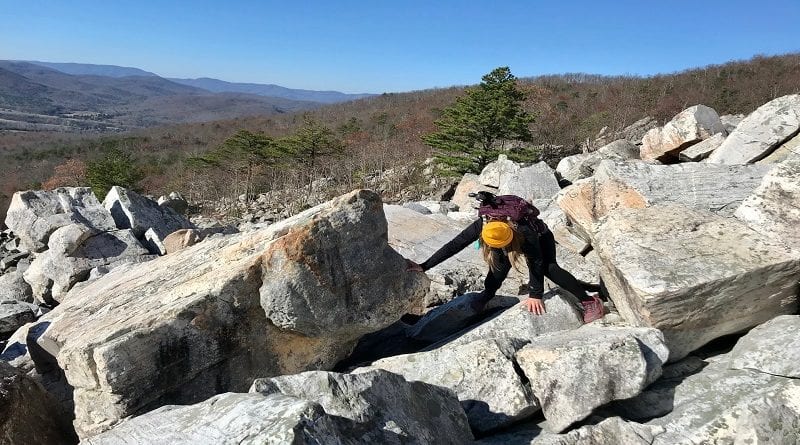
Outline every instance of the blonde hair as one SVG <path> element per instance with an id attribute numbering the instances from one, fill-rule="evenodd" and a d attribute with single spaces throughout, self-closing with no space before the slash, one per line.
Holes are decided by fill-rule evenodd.
<path id="1" fill-rule="evenodd" d="M 513 232 L 513 237 L 511 243 L 503 249 L 508 253 L 509 260 L 516 271 L 520 271 L 519 263 L 522 253 L 523 235 L 517 231 L 514 224 L 510 224 Z M 489 266 L 491 271 L 495 271 L 499 269 L 499 265 L 496 260 L 496 257 L 492 253 L 493 248 L 489 246 L 480 238 L 480 245 L 483 257 L 485 261 Z"/>

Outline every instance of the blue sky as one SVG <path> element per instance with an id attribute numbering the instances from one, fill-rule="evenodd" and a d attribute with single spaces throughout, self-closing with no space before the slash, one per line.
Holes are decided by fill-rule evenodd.
<path id="1" fill-rule="evenodd" d="M 34 60 L 107 64 L 138 67 L 168 77 L 212 77 L 235 82 L 273 83 L 293 88 L 380 93 L 479 83 L 480 77 L 498 66 L 509 66 L 517 77 L 570 72 L 609 74 L 655 74 L 749 58 L 756 54 L 778 54 L 800 51 L 800 0 L 726 1 L 517 1 L 422 0 L 268 1 L 84 1 L 0 0 L 0 59 Z"/>

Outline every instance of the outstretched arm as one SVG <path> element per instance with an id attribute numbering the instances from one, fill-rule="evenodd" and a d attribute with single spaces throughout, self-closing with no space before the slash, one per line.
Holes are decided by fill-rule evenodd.
<path id="1" fill-rule="evenodd" d="M 423 271 L 426 271 L 451 257 L 462 250 L 470 244 L 479 238 L 482 227 L 482 220 L 478 219 L 460 233 L 453 239 L 444 245 L 427 260 L 420 264 Z"/>

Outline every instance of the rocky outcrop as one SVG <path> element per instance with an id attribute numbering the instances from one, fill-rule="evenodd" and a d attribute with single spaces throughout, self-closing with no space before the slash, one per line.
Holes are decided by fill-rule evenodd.
<path id="1" fill-rule="evenodd" d="M 698 162 L 709 157 L 713 151 L 717 149 L 724 141 L 726 137 L 724 133 L 718 133 L 706 139 L 687 148 L 679 153 L 679 160 L 685 162 Z"/>
<path id="2" fill-rule="evenodd" d="M 59 228 L 70 225 L 76 224 L 84 226 L 96 232 L 116 230 L 116 228 L 110 214 L 102 207 L 90 188 L 86 187 L 60 188 L 51 191 L 28 191 L 15 193 L 8 210 L 5 223 L 20 239 L 24 249 L 34 252 L 40 252 L 46 249 L 50 235 Z"/>
<path id="3" fill-rule="evenodd" d="M 603 217 L 617 210 L 627 208 L 641 208 L 659 205 L 678 204 L 689 208 L 705 210 L 726 216 L 732 215 L 741 202 L 757 188 L 770 167 L 757 165 L 741 166 L 728 166 L 700 164 L 654 165 L 642 162 L 622 162 L 604 161 L 592 178 L 580 181 L 562 190 L 555 200 L 573 224 L 572 229 L 588 240 L 592 240 L 595 224 Z"/>
<path id="4" fill-rule="evenodd" d="M 725 133 L 726 131 L 716 111 L 704 105 L 696 105 L 681 112 L 661 128 L 656 128 L 649 131 L 643 137 L 639 157 L 643 160 L 655 160 L 664 161 L 676 158 L 680 152 L 689 146 L 719 133 Z"/>
<path id="5" fill-rule="evenodd" d="M 0 361 L 0 444 L 7 445 L 25 444 L 58 445 L 76 443 L 77 439 L 71 431 L 68 420 L 55 407 L 55 403 L 40 385 L 5 362 Z"/>
<path id="6" fill-rule="evenodd" d="M 467 419 L 454 394 L 446 389 L 419 382 L 408 382 L 398 375 L 379 370 L 356 374 L 345 374 L 317 371 L 312 371 L 294 375 L 255 380 L 250 391 L 265 395 L 279 394 L 313 402 L 319 404 L 327 414 L 351 421 L 356 426 L 340 438 L 357 443 L 376 443 L 461 444 L 470 442 L 472 438 Z"/>
<path id="7" fill-rule="evenodd" d="M 777 98 L 761 106 L 745 118 L 708 159 L 708 163 L 733 164 L 742 164 L 755 162 L 768 155 L 780 144 L 796 134 L 800 128 L 800 93 Z"/>
<path id="8" fill-rule="evenodd" d="M 496 189 L 505 184 L 512 182 L 512 178 L 520 171 L 521 166 L 515 162 L 508 159 L 506 155 L 500 154 L 497 160 L 486 165 L 479 176 L 479 180 L 480 184 Z"/>
<path id="9" fill-rule="evenodd" d="M 763 179 L 759 186 L 741 205 L 735 212 L 735 216 L 745 222 L 752 228 L 761 233 L 778 239 L 800 252 L 800 205 L 800 156 L 786 160 L 774 167 Z"/>
<path id="10" fill-rule="evenodd" d="M 137 238 L 141 239 L 148 250 L 154 254 L 166 254 L 163 241 L 168 235 L 179 229 L 188 229 L 194 227 L 190 222 L 168 206 L 161 206 L 154 201 L 122 187 L 113 186 L 103 201 L 103 206 L 109 211 L 113 218 L 117 228 L 122 229 L 131 229 Z"/>
<path id="11" fill-rule="evenodd" d="M 544 161 L 527 167 L 520 168 L 515 172 L 502 179 L 497 193 L 501 195 L 511 194 L 519 196 L 531 202 L 538 199 L 549 199 L 558 192 L 560 188 L 556 179 L 554 170 L 548 166 Z"/>
<path id="12" fill-rule="evenodd" d="M 787 247 L 754 231 L 735 219 L 721 217 L 709 212 L 674 206 L 621 210 L 609 214 L 598 230 L 595 245 L 602 263 L 601 276 L 620 314 L 635 325 L 654 327 L 663 330 L 670 352 L 670 360 L 680 359 L 693 350 L 718 337 L 744 330 L 764 322 L 777 315 L 792 313 L 797 310 L 797 284 L 800 277 L 800 262 Z"/>
<path id="13" fill-rule="evenodd" d="M 560 332 L 536 338 L 516 353 L 515 357 L 531 386 L 533 392 L 540 403 L 550 431 L 561 432 L 575 422 L 583 419 L 595 409 L 613 400 L 626 399 L 637 395 L 661 375 L 661 365 L 667 360 L 669 353 L 660 332 L 654 329 L 638 328 L 599 328 L 589 325 L 577 330 Z"/>
<path id="14" fill-rule="evenodd" d="M 593 175 L 596 169 L 603 160 L 613 160 L 624 161 L 639 158 L 639 147 L 627 139 L 621 139 L 604 146 L 593 152 L 565 157 L 558 164 L 556 170 L 561 177 L 571 182 L 587 178 Z"/>
<path id="15" fill-rule="evenodd" d="M 389 247 L 380 197 L 370 191 L 356 191 L 261 230 L 214 239 L 147 263 L 117 267 L 104 276 L 69 294 L 62 304 L 39 321 L 50 325 L 37 343 L 55 359 L 73 388 L 77 430 L 82 437 L 103 431 L 125 416 L 142 413 L 168 403 L 191 403 L 223 391 L 246 389 L 254 378 L 331 367 L 348 354 L 360 336 L 389 325 L 420 302 L 428 282 L 421 273 L 407 272 L 404 259 Z"/>
<path id="16" fill-rule="evenodd" d="M 139 262 L 152 259 L 130 230 L 116 230 L 99 233 L 85 226 L 78 224 L 72 224 L 60 228 L 53 232 L 48 241 L 48 250 L 39 254 L 24 273 L 24 278 L 31 286 L 35 301 L 50 304 L 63 301 L 67 293 L 76 283 L 86 280 L 93 268 L 126 262 Z"/>
<path id="17" fill-rule="evenodd" d="M 419 381 L 450 389 L 457 395 L 473 429 L 477 431 L 486 431 L 509 425 L 538 411 L 538 404 L 527 385 L 515 369 L 513 354 L 518 347 L 512 339 L 485 339 L 459 345 L 442 347 L 423 352 L 390 357 L 376 361 L 367 368 L 360 368 L 354 372 L 360 372 L 381 369 L 401 375 L 409 381 Z"/>

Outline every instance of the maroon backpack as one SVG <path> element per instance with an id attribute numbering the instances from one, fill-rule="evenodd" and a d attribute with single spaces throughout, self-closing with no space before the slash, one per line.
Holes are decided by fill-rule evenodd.
<path id="1" fill-rule="evenodd" d="M 482 200 L 478 210 L 478 215 L 485 220 L 491 220 L 510 221 L 522 224 L 527 224 L 535 229 L 540 233 L 544 233 L 547 229 L 546 224 L 538 218 L 540 213 L 538 209 L 526 200 L 516 195 L 499 195 L 489 199 Z"/>

